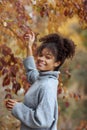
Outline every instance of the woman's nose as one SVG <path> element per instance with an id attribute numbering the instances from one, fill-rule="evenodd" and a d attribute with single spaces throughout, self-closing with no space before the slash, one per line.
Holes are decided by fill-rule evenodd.
<path id="1" fill-rule="evenodd" d="M 43 56 L 38 58 L 40 59 L 38 60 L 45 61 L 45 57 Z"/>

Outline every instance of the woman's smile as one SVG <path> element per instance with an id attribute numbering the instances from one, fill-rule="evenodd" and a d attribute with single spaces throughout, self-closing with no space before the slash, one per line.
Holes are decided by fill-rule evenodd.
<path id="1" fill-rule="evenodd" d="M 47 64 L 45 62 L 39 61 L 38 61 L 37 65 L 40 66 L 45 66 Z"/>

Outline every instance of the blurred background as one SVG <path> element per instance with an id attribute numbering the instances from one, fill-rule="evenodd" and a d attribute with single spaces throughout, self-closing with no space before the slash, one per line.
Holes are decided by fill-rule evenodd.
<path id="1" fill-rule="evenodd" d="M 24 35 L 32 30 L 36 35 L 35 46 L 38 46 L 40 44 L 38 39 L 42 36 L 51 33 L 55 33 L 53 32 L 59 33 L 65 37 L 67 37 L 71 39 L 75 42 L 76 46 L 76 53 L 72 60 L 67 60 L 60 70 L 61 71 L 59 88 L 58 93 L 59 115 L 58 126 L 58 130 L 87 130 L 87 1 L 77 0 L 78 1 L 60 0 L 62 1 L 56 0 L 24 0 L 26 1 L 20 0 L 13 1 L 11 0 L 1 0 L 0 3 L 0 130 L 20 130 L 20 122 L 11 115 L 11 113 L 5 107 L 4 101 L 6 97 L 6 94 L 9 94 L 15 98 L 19 100 L 23 101 L 24 94 L 23 92 L 17 93 L 21 88 L 25 89 L 30 86 L 28 84 L 23 82 L 24 78 L 19 75 L 24 73 L 23 66 L 21 62 L 26 56 L 26 51 L 25 46 Z M 20 88 L 18 89 L 15 85 L 16 92 L 13 92 L 13 79 L 19 83 Z M 18 68 L 18 73 L 15 69 L 15 64 Z M 9 76 L 9 70 L 13 73 Z M 9 69 L 12 67 L 13 67 L 13 71 Z M 5 78 L 8 74 L 8 76 L 5 80 Z M 8 59 L 10 55 L 10 60 Z"/>

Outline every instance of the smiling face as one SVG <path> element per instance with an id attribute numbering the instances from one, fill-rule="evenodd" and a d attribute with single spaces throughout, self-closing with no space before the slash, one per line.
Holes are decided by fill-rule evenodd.
<path id="1" fill-rule="evenodd" d="M 37 69 L 41 71 L 53 71 L 55 67 L 57 67 L 60 63 L 59 62 L 55 62 L 55 58 L 51 51 L 49 50 L 51 49 L 45 48 L 44 48 L 41 53 L 38 54 L 36 62 Z"/>

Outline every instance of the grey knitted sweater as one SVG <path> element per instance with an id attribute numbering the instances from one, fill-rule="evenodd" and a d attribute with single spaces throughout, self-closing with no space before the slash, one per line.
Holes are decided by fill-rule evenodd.
<path id="1" fill-rule="evenodd" d="M 26 72 L 27 78 L 28 80 L 31 84 L 31 86 L 27 92 L 24 97 L 24 102 L 20 102 L 16 103 L 12 110 L 12 114 L 18 119 L 20 120 L 21 124 L 21 130 L 57 130 L 58 112 L 57 94 L 58 79 L 59 71 L 54 71 L 38 72 L 38 70 L 36 68 L 33 56 L 29 56 L 23 61 Z"/>

